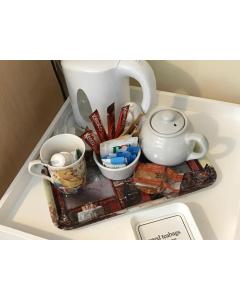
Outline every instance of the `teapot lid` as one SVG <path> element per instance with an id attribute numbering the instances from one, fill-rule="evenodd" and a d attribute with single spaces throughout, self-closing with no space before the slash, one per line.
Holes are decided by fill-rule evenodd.
<path id="1" fill-rule="evenodd" d="M 183 115 L 179 112 L 171 109 L 163 109 L 165 110 L 156 111 L 158 112 L 154 113 L 150 120 L 150 124 L 153 130 L 157 132 L 158 134 L 169 135 L 175 134 L 182 130 L 184 128 L 185 124 L 185 119 Z"/>

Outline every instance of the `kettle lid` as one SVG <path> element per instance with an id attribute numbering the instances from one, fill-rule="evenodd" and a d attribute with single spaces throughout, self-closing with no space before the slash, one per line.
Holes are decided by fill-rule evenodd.
<path id="1" fill-rule="evenodd" d="M 168 135 L 176 134 L 177 133 L 183 129 L 185 125 L 185 119 L 183 115 L 179 112 L 171 109 L 163 109 L 165 110 L 156 111 L 158 112 L 154 113 L 150 120 L 150 122 L 151 128 L 159 134 Z"/>
<path id="2" fill-rule="evenodd" d="M 117 67 L 119 62 L 118 60 L 64 60 L 60 62 L 62 63 L 61 64 L 63 68 L 63 69 L 67 69 L 76 71 L 89 72 L 103 72 Z"/>

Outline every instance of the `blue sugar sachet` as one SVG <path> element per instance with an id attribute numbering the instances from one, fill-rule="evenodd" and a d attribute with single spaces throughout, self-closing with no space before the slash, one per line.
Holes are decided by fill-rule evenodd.
<path id="1" fill-rule="evenodd" d="M 131 155 L 132 154 L 128 151 L 123 151 L 125 152 L 119 152 L 115 153 L 117 154 L 117 157 L 124 157 L 129 158 Z"/>
<path id="2" fill-rule="evenodd" d="M 129 146 L 127 149 L 127 151 L 133 154 L 137 154 L 139 152 L 140 148 L 139 146 Z"/>
<path id="3" fill-rule="evenodd" d="M 107 156 L 107 158 L 117 157 L 117 153 L 109 153 Z"/>
<path id="4" fill-rule="evenodd" d="M 113 157 L 106 159 L 102 159 L 103 164 L 104 163 L 116 165 L 121 164 L 126 164 L 127 160 L 125 157 Z"/>
<path id="5" fill-rule="evenodd" d="M 128 159 L 128 164 L 132 163 L 136 158 L 138 156 L 135 154 L 131 154 L 131 155 Z"/>

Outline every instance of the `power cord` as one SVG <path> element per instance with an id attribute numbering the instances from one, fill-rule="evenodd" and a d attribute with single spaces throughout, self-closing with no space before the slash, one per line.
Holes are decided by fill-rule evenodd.
<path id="1" fill-rule="evenodd" d="M 60 61 L 55 60 L 51 60 L 51 64 L 53 69 L 58 82 L 61 90 L 62 96 L 63 94 L 64 102 L 67 99 L 69 94 L 68 93 L 67 87 L 64 76 L 62 70 L 61 66 Z"/>

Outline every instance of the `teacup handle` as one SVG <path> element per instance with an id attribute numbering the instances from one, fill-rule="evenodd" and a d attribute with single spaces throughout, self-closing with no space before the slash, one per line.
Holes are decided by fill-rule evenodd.
<path id="1" fill-rule="evenodd" d="M 199 144 L 201 149 L 201 151 L 199 152 L 193 152 L 189 154 L 186 160 L 191 160 L 203 158 L 206 155 L 209 148 L 209 144 L 208 141 L 205 136 L 202 135 L 198 133 L 192 133 L 190 134 L 186 134 L 185 139 L 188 144 L 193 141 Z"/>
<path id="2" fill-rule="evenodd" d="M 53 181 L 51 177 L 46 175 L 40 174 L 32 171 L 32 167 L 35 165 L 40 165 L 44 167 L 48 166 L 46 165 L 45 164 L 40 161 L 42 160 L 34 160 L 30 162 L 29 161 L 28 170 L 30 174 L 41 178 L 44 179 L 48 180 L 53 183 Z"/>

